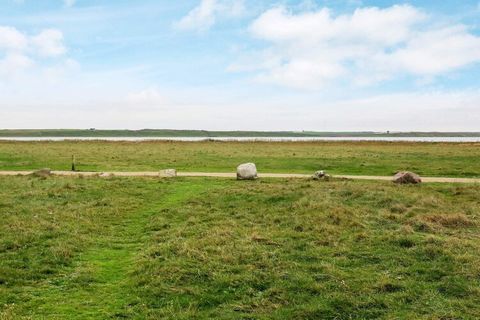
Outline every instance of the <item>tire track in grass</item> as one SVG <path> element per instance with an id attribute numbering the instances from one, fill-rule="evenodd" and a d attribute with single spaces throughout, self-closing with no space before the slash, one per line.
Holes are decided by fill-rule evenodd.
<path id="1" fill-rule="evenodd" d="M 141 301 L 135 294 L 130 282 L 129 273 L 134 270 L 135 257 L 142 251 L 142 244 L 148 241 L 150 235 L 145 230 L 150 218 L 165 208 L 178 205 L 187 200 L 213 188 L 219 188 L 223 185 L 218 181 L 210 181 L 206 184 L 204 180 L 175 180 L 162 187 L 167 189 L 160 190 L 153 188 L 148 192 L 149 198 L 144 201 L 155 200 L 151 203 L 147 204 L 138 212 L 133 212 L 124 219 L 113 225 L 109 234 L 84 253 L 80 255 L 74 265 L 62 275 L 50 280 L 36 290 L 29 304 L 34 306 L 35 312 L 24 316 L 34 319 L 106 319 L 137 318 L 142 315 L 135 314 L 132 307 L 138 312 Z M 162 191 L 167 191 L 162 197 L 155 196 Z"/>

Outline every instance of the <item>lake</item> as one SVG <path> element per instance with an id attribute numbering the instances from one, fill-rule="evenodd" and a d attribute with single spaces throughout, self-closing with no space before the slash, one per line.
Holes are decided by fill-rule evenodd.
<path id="1" fill-rule="evenodd" d="M 227 141 L 250 142 L 254 141 L 273 142 L 303 142 L 326 141 L 376 141 L 399 142 L 480 142 L 480 137 L 208 137 L 123 137 L 0 137 L 0 141 L 96 141 L 156 141 L 183 141 L 188 142 L 213 141 Z"/>

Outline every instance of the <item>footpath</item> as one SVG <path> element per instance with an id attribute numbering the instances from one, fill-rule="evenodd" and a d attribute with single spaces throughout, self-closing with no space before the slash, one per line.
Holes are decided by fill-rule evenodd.
<path id="1" fill-rule="evenodd" d="M 67 171 L 52 171 L 51 174 L 61 176 L 89 176 L 108 177 L 112 176 L 125 177 L 164 177 L 160 171 L 154 172 L 89 172 Z M 480 178 L 460 178 L 438 177 L 422 177 L 422 182 L 427 183 L 480 183 Z M 177 177 L 205 177 L 228 178 L 236 178 L 236 173 L 223 173 L 201 172 L 177 172 Z M 333 178 L 341 179 L 364 180 L 369 180 L 388 181 L 392 180 L 392 176 L 374 176 L 352 175 L 332 175 Z M 301 178 L 305 179 L 311 177 L 311 175 L 305 174 L 277 173 L 259 173 L 258 178 Z M 35 171 L 0 171 L 0 176 L 12 176 L 23 175 L 23 176 L 32 174 Z"/>

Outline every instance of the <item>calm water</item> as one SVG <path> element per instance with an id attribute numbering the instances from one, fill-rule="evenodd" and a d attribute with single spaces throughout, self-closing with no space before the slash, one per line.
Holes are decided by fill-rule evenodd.
<path id="1" fill-rule="evenodd" d="M 93 141 L 97 140 L 104 141 L 188 141 L 190 142 L 211 140 L 216 141 L 273 141 L 288 142 L 297 141 L 301 142 L 312 141 L 389 141 L 393 142 L 397 141 L 410 142 L 480 142 L 480 137 L 214 137 L 210 138 L 200 137 L 0 137 L 0 141 L 67 141 L 71 140 L 88 141 Z"/>

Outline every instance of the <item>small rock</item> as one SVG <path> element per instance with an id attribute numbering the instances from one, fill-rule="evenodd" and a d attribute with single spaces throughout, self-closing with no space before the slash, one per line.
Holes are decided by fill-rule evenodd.
<path id="1" fill-rule="evenodd" d="M 328 181 L 329 180 L 331 176 L 328 174 L 327 174 L 322 170 L 318 171 L 316 171 L 312 177 L 313 180 L 324 180 Z"/>
<path id="2" fill-rule="evenodd" d="M 246 164 L 242 164 L 237 167 L 237 180 L 253 180 L 257 178 L 257 172 L 256 165 L 253 163 L 244 163 Z"/>
<path id="3" fill-rule="evenodd" d="M 393 178 L 393 182 L 399 184 L 417 184 L 422 182 L 421 177 L 418 175 L 412 172 L 406 171 L 401 171 L 403 172 L 398 172 Z"/>
<path id="4" fill-rule="evenodd" d="M 32 173 L 32 176 L 42 178 L 46 178 L 52 175 L 51 170 L 47 168 L 42 168 L 44 169 L 37 170 Z"/>
<path id="5" fill-rule="evenodd" d="M 175 177 L 177 176 L 177 172 L 176 169 L 164 169 L 166 170 L 161 170 L 159 174 L 161 176 L 159 177 L 164 177 L 168 178 L 171 177 Z"/>
<path id="6" fill-rule="evenodd" d="M 317 170 L 314 174 L 314 177 L 321 178 L 325 176 L 325 172 L 322 170 L 318 171 Z"/>

